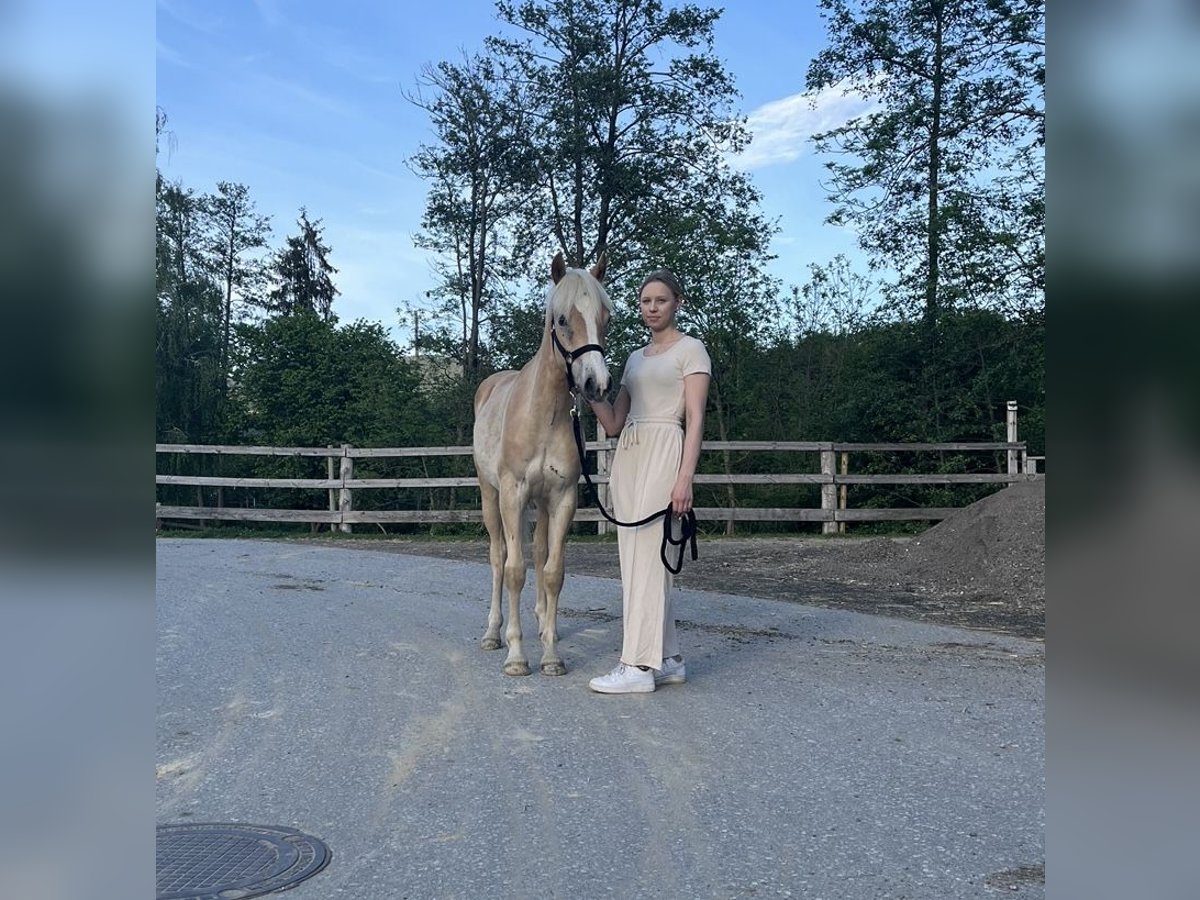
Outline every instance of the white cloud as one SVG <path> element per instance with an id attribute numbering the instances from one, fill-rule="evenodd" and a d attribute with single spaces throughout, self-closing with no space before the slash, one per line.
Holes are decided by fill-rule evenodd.
<path id="1" fill-rule="evenodd" d="M 198 10 L 195 5 L 184 0 L 157 0 L 156 7 L 166 13 L 180 23 L 194 30 L 209 34 L 215 34 L 219 31 L 223 21 L 220 16 L 213 15 L 209 9 L 202 4 Z"/>
<path id="2" fill-rule="evenodd" d="M 807 150 L 812 135 L 840 127 L 853 119 L 879 109 L 879 103 L 872 99 L 864 99 L 860 91 L 843 81 L 820 91 L 799 93 L 760 106 L 748 115 L 748 127 L 753 136 L 750 146 L 731 160 L 733 165 L 744 170 L 753 170 L 776 164 L 793 162 Z"/>
<path id="3" fill-rule="evenodd" d="M 303 115 L 311 115 L 312 110 L 321 110 L 334 115 L 345 117 L 355 116 L 355 111 L 350 104 L 330 93 L 314 90 L 296 80 L 290 80 L 260 73 L 256 77 L 257 97 L 270 106 L 277 108 L 285 97 L 295 101 L 296 109 L 301 110 Z"/>
<path id="4" fill-rule="evenodd" d="M 193 68 L 182 54 L 165 44 L 160 40 L 156 40 L 156 59 L 187 68 Z"/>
<path id="5" fill-rule="evenodd" d="M 254 0 L 254 5 L 258 11 L 264 23 L 271 27 L 275 27 L 288 24 L 288 17 L 280 8 L 278 3 L 273 0 Z"/>
<path id="6" fill-rule="evenodd" d="M 308 56 L 365 82 L 379 84 L 394 84 L 400 79 L 394 63 L 368 54 L 344 39 L 335 31 L 325 26 L 310 26 L 286 8 L 282 0 L 254 0 L 254 4 L 264 24 L 270 29 L 284 32 Z"/>

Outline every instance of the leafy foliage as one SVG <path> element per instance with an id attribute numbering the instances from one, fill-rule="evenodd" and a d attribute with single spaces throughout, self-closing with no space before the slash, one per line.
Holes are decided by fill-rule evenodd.
<path id="1" fill-rule="evenodd" d="M 246 439 L 258 443 L 261 439 L 288 446 L 328 446 L 346 442 L 361 446 L 396 445 L 421 434 L 419 411 L 411 402 L 417 387 L 417 372 L 401 357 L 380 324 L 358 321 L 342 328 L 307 309 L 293 315 L 274 317 L 260 326 L 240 325 L 237 397 L 241 418 L 240 430 Z"/>
<path id="2" fill-rule="evenodd" d="M 497 5 L 499 17 L 528 35 L 522 40 L 491 37 L 487 43 L 531 89 L 540 126 L 532 136 L 539 161 L 537 190 L 524 229 L 531 239 L 547 233 L 568 258 L 582 265 L 606 250 L 618 269 L 653 265 L 640 246 L 647 236 L 645 210 L 675 206 L 679 187 L 720 174 L 724 168 L 720 150 L 738 151 L 748 139 L 743 122 L 733 114 L 734 85 L 712 48 L 714 24 L 721 12 L 685 4 L 666 10 L 662 3 L 637 0 L 502 0 Z"/>
<path id="3" fill-rule="evenodd" d="M 1044 141 L 1044 0 L 821 0 L 830 43 L 810 64 L 806 78 L 809 89 L 839 88 L 875 101 L 877 109 L 815 138 L 818 151 L 829 155 L 831 223 L 854 225 L 873 265 L 889 268 L 900 276 L 891 298 L 905 313 L 918 309 L 929 323 L 935 323 L 942 310 L 962 306 L 985 306 L 1017 312 L 1042 306 L 1043 212 L 1042 145 Z"/>
<path id="4" fill-rule="evenodd" d="M 527 358 L 536 333 L 523 327 L 541 316 L 544 268 L 555 247 L 576 265 L 587 265 L 604 252 L 609 256 L 609 290 L 618 308 L 611 330 L 612 356 L 621 357 L 642 340 L 636 312 L 636 290 L 642 270 L 667 265 L 690 274 L 697 314 L 722 302 L 738 302 L 726 284 L 732 263 L 740 280 L 761 284 L 772 227 L 758 212 L 759 196 L 744 174 L 730 170 L 724 154 L 744 147 L 748 134 L 732 106 L 737 94 L 713 47 L 713 28 L 720 11 L 635 0 L 528 0 L 497 3 L 499 17 L 517 30 L 518 37 L 489 37 L 486 54 L 424 70 L 420 85 L 435 94 L 410 98 L 429 111 L 439 142 L 420 148 L 412 167 L 431 181 L 421 244 L 441 253 L 443 279 L 437 298 L 460 317 L 462 337 L 429 333 L 427 343 L 463 362 L 468 381 L 475 384 L 491 366 L 510 366 Z"/>

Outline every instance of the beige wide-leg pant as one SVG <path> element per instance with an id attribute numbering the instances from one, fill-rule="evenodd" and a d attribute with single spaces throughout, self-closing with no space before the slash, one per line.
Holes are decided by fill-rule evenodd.
<path id="1" fill-rule="evenodd" d="M 618 537 L 623 596 L 623 644 L 620 660 L 628 665 L 641 665 L 660 670 L 663 658 L 680 654 L 670 596 L 674 578 L 661 561 L 662 519 L 657 520 L 637 528 L 618 528 Z M 623 521 L 634 521 L 661 510 L 670 502 L 670 494 L 677 477 L 683 442 L 683 429 L 675 419 L 642 419 L 628 421 L 621 433 L 610 476 L 610 485 L 614 515 Z"/>

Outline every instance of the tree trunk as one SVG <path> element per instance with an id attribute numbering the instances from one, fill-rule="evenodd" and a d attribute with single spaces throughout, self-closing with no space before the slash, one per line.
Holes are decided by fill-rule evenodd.
<path id="1" fill-rule="evenodd" d="M 940 346 L 937 333 L 940 319 L 940 254 L 941 244 L 939 202 L 941 161 L 940 152 L 941 124 L 945 73 L 944 24 L 945 11 L 941 3 L 934 3 L 933 8 L 935 29 L 932 68 L 932 87 L 928 179 L 928 231 L 927 264 L 923 326 L 925 346 L 925 378 L 933 421 L 932 440 L 941 440 L 939 383 L 941 371 Z"/>
<path id="2" fill-rule="evenodd" d="M 943 99 L 944 63 L 943 34 L 943 10 L 935 5 L 935 41 L 932 72 L 932 94 L 928 170 L 928 211 L 927 266 L 925 292 L 925 319 L 927 328 L 935 327 L 938 318 L 940 237 L 939 210 L 940 142 L 941 116 Z"/>
<path id="3" fill-rule="evenodd" d="M 221 377 L 220 395 L 223 401 L 227 395 L 227 386 L 229 370 L 229 358 L 231 331 L 232 305 L 232 291 L 234 260 L 234 235 L 231 227 L 227 249 L 225 288 L 225 297 L 220 359 Z"/>
<path id="4" fill-rule="evenodd" d="M 470 333 L 468 339 L 466 377 L 474 381 L 478 368 L 478 331 L 479 315 L 484 289 L 486 262 L 487 223 L 486 205 L 485 201 L 479 201 L 480 205 L 473 218 L 472 224 L 477 230 L 479 245 L 471 264 L 471 288 Z M 486 186 L 480 192 L 486 197 Z"/>

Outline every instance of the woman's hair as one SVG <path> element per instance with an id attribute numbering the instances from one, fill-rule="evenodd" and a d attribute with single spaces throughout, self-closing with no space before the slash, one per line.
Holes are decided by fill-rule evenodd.
<path id="1" fill-rule="evenodd" d="M 685 296 L 678 278 L 670 271 L 666 269 L 659 269 L 652 272 L 645 278 L 640 287 L 638 292 L 640 297 L 641 291 L 649 284 L 653 282 L 660 282 L 667 286 L 672 293 L 675 299 L 683 300 Z"/>

